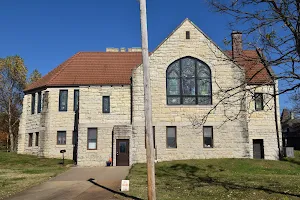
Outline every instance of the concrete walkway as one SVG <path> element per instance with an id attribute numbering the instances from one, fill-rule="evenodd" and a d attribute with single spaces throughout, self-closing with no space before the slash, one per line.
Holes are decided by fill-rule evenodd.
<path id="1" fill-rule="evenodd" d="M 121 180 L 125 178 L 129 171 L 130 167 L 103 167 L 87 168 L 75 167 L 62 174 L 42 184 L 29 189 L 18 194 L 8 199 L 11 200 L 53 200 L 57 199 L 62 200 L 91 200 L 95 199 L 100 200 L 106 200 L 119 199 L 117 193 L 130 199 L 136 199 L 136 198 L 127 196 L 127 195 L 120 192 L 120 188 Z"/>

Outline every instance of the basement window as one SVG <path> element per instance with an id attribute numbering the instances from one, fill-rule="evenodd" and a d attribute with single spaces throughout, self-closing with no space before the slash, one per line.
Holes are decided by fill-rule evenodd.
<path id="1" fill-rule="evenodd" d="M 168 126 L 167 129 L 167 148 L 177 148 L 177 134 L 176 127 L 174 126 Z"/>
<path id="2" fill-rule="evenodd" d="M 213 148 L 213 127 L 205 126 L 207 127 L 203 127 L 203 136 L 204 148 Z"/>
<path id="3" fill-rule="evenodd" d="M 36 132 L 36 135 L 35 146 L 39 146 L 39 132 Z"/>
<path id="4" fill-rule="evenodd" d="M 186 31 L 186 39 L 190 39 L 190 31 Z"/>
<path id="5" fill-rule="evenodd" d="M 33 137 L 33 133 L 29 133 L 28 147 L 32 147 Z"/>

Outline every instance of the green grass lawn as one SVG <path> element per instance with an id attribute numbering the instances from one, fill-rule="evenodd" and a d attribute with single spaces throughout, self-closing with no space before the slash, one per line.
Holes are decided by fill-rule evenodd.
<path id="1" fill-rule="evenodd" d="M 170 199 L 187 199 L 191 200 L 206 199 L 272 199 L 300 199 L 300 152 L 295 152 L 296 158 L 285 161 L 251 160 L 253 159 L 218 159 L 192 160 L 165 162 L 156 163 L 156 177 L 157 199 L 161 200 Z M 147 199 L 147 187 L 146 164 L 137 164 L 132 167 L 128 176 L 130 183 L 130 191 L 128 194 L 141 199 Z"/>
<path id="2" fill-rule="evenodd" d="M 27 155 L 19 155 L 15 153 L 0 152 L 0 200 L 6 197 L 21 191 L 27 188 L 40 183 L 51 178 L 64 171 L 69 168 L 67 166 L 63 166 L 58 163 L 62 161 L 58 159 L 53 159 L 39 158 L 35 156 Z M 64 163 L 70 164 L 73 162 L 68 160 Z"/>

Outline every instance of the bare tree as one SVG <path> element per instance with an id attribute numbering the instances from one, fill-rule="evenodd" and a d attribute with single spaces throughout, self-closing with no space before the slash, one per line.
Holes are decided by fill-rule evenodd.
<path id="1" fill-rule="evenodd" d="M 276 77 L 274 76 L 274 80 L 279 80 L 281 88 L 276 94 L 281 94 L 296 91 L 300 86 L 300 68 L 299 64 L 300 56 L 300 0 L 233 0 L 229 1 L 225 0 L 207 0 L 207 1 L 214 11 L 231 16 L 231 20 L 229 23 L 229 27 L 233 29 L 238 29 L 246 36 L 245 45 L 251 48 L 257 49 L 260 56 L 261 61 L 267 69 L 271 65 L 276 72 Z"/>
<path id="2" fill-rule="evenodd" d="M 3 59 L 0 59 L 0 112 L 3 114 L 3 118 L 6 125 L 5 126 L 7 130 L 4 131 L 8 133 L 10 144 L 10 151 L 16 151 L 17 143 L 17 136 L 18 130 L 19 117 L 21 113 L 22 104 L 23 90 L 26 85 L 26 79 L 27 69 L 24 64 L 24 62 L 22 58 L 18 56 L 9 56 Z"/>
<path id="3" fill-rule="evenodd" d="M 291 110 L 297 118 L 300 118 L 300 89 L 299 89 L 292 95 L 291 96 L 292 108 Z"/>
<path id="4" fill-rule="evenodd" d="M 215 83 L 218 87 L 213 95 L 217 100 L 212 108 L 204 116 L 192 116 L 190 118 L 194 126 L 203 126 L 209 116 L 217 109 L 221 107 L 224 112 L 225 119 L 222 125 L 229 121 L 238 120 L 242 121 L 251 117 L 245 118 L 244 116 L 253 114 L 249 99 L 255 101 L 254 91 L 263 86 L 271 86 L 265 94 L 263 101 L 264 111 L 274 110 L 274 116 L 275 122 L 279 157 L 282 158 L 281 149 L 281 144 L 279 132 L 277 101 L 278 95 L 286 93 L 294 93 L 300 89 L 300 68 L 299 64 L 300 54 L 300 0 L 282 0 L 278 1 L 272 0 L 234 0 L 230 1 L 224 0 L 206 0 L 214 11 L 229 15 L 231 20 L 228 25 L 233 31 L 238 29 L 240 34 L 237 38 L 232 37 L 232 41 L 225 40 L 226 44 L 232 43 L 233 50 L 225 52 L 228 56 L 226 59 L 233 61 L 246 69 L 246 77 L 237 77 L 237 86 L 230 88 L 223 88 L 221 84 Z M 250 54 L 242 49 L 243 44 L 247 49 L 251 49 L 256 54 Z M 264 77 L 259 84 L 251 84 L 253 80 L 259 79 L 259 77 Z M 280 90 L 277 89 L 277 84 L 280 80 Z M 245 37 L 242 45 L 241 35 Z M 253 68 L 247 67 L 247 63 L 251 66 L 257 66 Z M 219 60 L 225 60 L 220 57 Z"/>

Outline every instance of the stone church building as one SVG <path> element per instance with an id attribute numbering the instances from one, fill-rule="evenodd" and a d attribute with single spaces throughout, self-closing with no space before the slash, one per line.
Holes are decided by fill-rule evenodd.
<path id="1" fill-rule="evenodd" d="M 272 81 L 272 70 L 263 66 L 256 51 L 242 49 L 242 33 L 232 32 L 232 51 L 223 51 L 190 20 L 186 18 L 150 55 L 150 72 L 152 99 L 152 116 L 156 161 L 162 161 L 188 159 L 223 158 L 250 158 L 277 159 L 278 153 L 275 119 L 279 105 L 271 96 L 277 88 L 277 83 Z M 104 166 L 110 158 L 113 166 L 128 165 L 146 161 L 142 54 L 140 48 L 107 48 L 106 52 L 79 52 L 70 58 L 36 82 L 26 88 L 23 103 L 23 109 L 19 127 L 18 154 L 32 154 L 43 157 L 61 158 L 60 150 L 66 150 L 65 157 L 73 160 L 80 166 Z"/>

